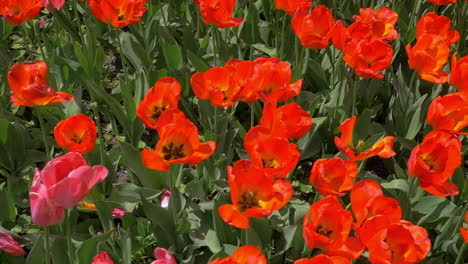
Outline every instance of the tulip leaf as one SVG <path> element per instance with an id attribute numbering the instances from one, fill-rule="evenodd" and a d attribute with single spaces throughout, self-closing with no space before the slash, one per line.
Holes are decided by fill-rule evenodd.
<path id="1" fill-rule="evenodd" d="M 79 246 L 77 250 L 77 254 L 79 261 L 79 263 L 91 263 L 94 256 L 98 255 L 98 244 L 103 241 L 104 241 L 109 238 L 112 233 L 116 231 L 110 230 L 105 233 L 101 235 L 97 236 L 96 236 L 85 241 Z"/>

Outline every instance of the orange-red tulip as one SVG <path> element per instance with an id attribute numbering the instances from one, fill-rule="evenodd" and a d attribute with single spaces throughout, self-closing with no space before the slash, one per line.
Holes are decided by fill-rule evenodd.
<path id="1" fill-rule="evenodd" d="M 383 7 L 376 11 L 370 8 L 364 8 L 360 9 L 360 14 L 353 17 L 354 20 L 359 23 L 363 23 L 369 26 L 370 39 L 368 41 L 377 39 L 381 40 L 385 42 L 389 42 L 394 40 L 398 38 L 398 34 L 394 26 L 398 19 L 398 15 L 395 11 L 388 7 Z"/>
<path id="2" fill-rule="evenodd" d="M 330 159 L 319 159 L 314 163 L 310 174 L 309 181 L 321 195 L 335 195 L 340 197 L 345 195 L 344 191 L 348 191 L 352 189 L 354 180 L 358 173 L 357 166 L 354 161 L 345 161 L 340 158 L 334 158 Z"/>
<path id="3" fill-rule="evenodd" d="M 428 124 L 429 124 L 436 130 L 448 130 L 453 132 L 458 133 L 468 125 L 468 96 L 464 93 L 452 93 L 441 97 L 440 96 L 434 99 L 429 107 L 428 113 L 426 119 Z"/>
<path id="4" fill-rule="evenodd" d="M 372 180 L 363 180 L 358 182 L 353 186 L 350 197 L 352 210 L 356 220 L 355 226 L 355 230 L 359 230 L 362 224 L 367 220 L 375 216 L 382 215 L 386 217 L 389 223 L 398 222 L 401 218 L 402 213 L 401 208 L 397 200 L 389 197 L 385 197 L 378 183 Z"/>
<path id="5" fill-rule="evenodd" d="M 391 46 L 385 42 L 377 39 L 369 42 L 365 41 L 361 41 L 356 47 L 355 50 L 345 53 L 343 59 L 350 67 L 354 69 L 356 74 L 364 78 L 383 79 L 383 75 L 377 72 L 384 70 L 389 67 L 392 61 L 393 55 L 393 50 Z"/>
<path id="6" fill-rule="evenodd" d="M 8 82 L 13 95 L 11 96 L 11 100 L 15 106 L 23 105 L 29 107 L 49 105 L 55 103 L 61 103 L 73 101 L 73 95 L 65 92 L 57 92 L 47 84 L 48 68 L 46 63 L 42 61 L 38 61 L 33 63 L 17 63 L 13 65 L 8 74 Z"/>
<path id="7" fill-rule="evenodd" d="M 236 59 L 229 59 L 224 67 L 227 67 L 230 72 L 231 77 L 235 82 L 233 85 L 235 86 L 234 90 L 239 90 L 233 99 L 235 101 L 241 101 L 247 103 L 251 103 L 258 99 L 258 95 L 255 88 L 257 84 L 253 82 L 252 78 L 254 73 L 254 65 L 253 61 L 244 61 Z"/>
<path id="8" fill-rule="evenodd" d="M 468 229 L 465 229 L 461 227 L 460 226 L 459 230 L 465 243 L 468 243 Z M 467 223 L 468 225 L 468 212 L 466 212 L 465 215 L 465 223 Z"/>
<path id="9" fill-rule="evenodd" d="M 295 261 L 294 264 L 351 264 L 350 260 L 344 257 L 338 256 L 330 256 L 322 254 L 320 254 L 310 259 L 303 258 Z"/>
<path id="10" fill-rule="evenodd" d="M 335 143 L 338 149 L 344 154 L 351 160 L 355 161 L 360 160 L 364 160 L 371 157 L 375 156 L 379 156 L 383 158 L 388 158 L 393 156 L 396 154 L 393 150 L 393 146 L 395 138 L 391 136 L 387 136 L 380 140 L 376 143 L 370 148 L 365 150 L 362 149 L 363 142 L 361 140 L 356 148 L 353 143 L 353 132 L 357 117 L 353 116 L 346 120 L 340 125 L 339 129 L 341 133 L 341 137 L 335 137 Z"/>
<path id="11" fill-rule="evenodd" d="M 93 262 L 90 264 L 114 264 L 114 263 L 110 257 L 105 251 L 101 251 L 100 253 L 93 258 Z"/>
<path id="12" fill-rule="evenodd" d="M 305 10 L 309 9 L 312 5 L 312 1 L 310 0 L 275 0 L 275 6 L 278 10 L 282 10 L 286 12 L 287 14 L 292 15 L 299 9 L 305 9 Z"/>
<path id="13" fill-rule="evenodd" d="M 176 109 L 165 111 L 160 117 L 158 123 L 158 128 L 159 140 L 154 150 L 144 149 L 141 154 L 144 165 L 151 169 L 163 171 L 168 171 L 172 163 L 183 163 L 191 165 L 198 164 L 213 154 L 216 147 L 215 142 L 211 141 L 200 143 L 199 134 L 197 127 L 183 115 L 181 111 Z"/>
<path id="14" fill-rule="evenodd" d="M 419 226 L 413 224 L 407 221 L 401 220 L 396 223 L 389 223 L 386 217 L 382 215 L 373 218 L 364 223 L 362 228 L 358 232 L 360 239 L 366 246 L 369 253 L 369 262 L 377 264 L 411 264 L 418 263 L 426 257 L 431 247 L 431 242 L 425 229 Z"/>
<path id="15" fill-rule="evenodd" d="M 54 136 L 58 146 L 71 152 L 78 152 L 84 154 L 89 152 L 93 149 L 95 145 L 95 141 L 97 137 L 97 132 L 96 125 L 93 120 L 89 117 L 83 114 L 77 114 L 59 122 L 54 129 Z"/>
<path id="16" fill-rule="evenodd" d="M 456 57 L 457 53 L 454 53 L 452 57 L 451 65 L 450 80 L 450 85 L 454 86 L 458 91 L 463 92 L 468 92 L 468 78 L 465 77 L 468 76 L 468 56 L 464 56 L 464 57 L 457 61 Z"/>
<path id="17" fill-rule="evenodd" d="M 232 18 L 236 3 L 236 0 L 199 0 L 194 2 L 200 6 L 200 11 L 202 15 L 204 23 L 208 25 L 214 25 L 219 28 L 233 27 L 237 27 L 242 23 L 244 19 L 239 17 L 237 18 Z"/>
<path id="18" fill-rule="evenodd" d="M 406 47 L 406 51 L 408 58 L 409 67 L 418 72 L 420 78 L 427 81 L 440 84 L 447 82 L 448 78 L 448 73 L 440 70 L 447 63 L 450 50 L 443 37 L 435 34 L 422 34 L 413 47 L 408 44 Z"/>
<path id="19" fill-rule="evenodd" d="M 9 23 L 15 26 L 19 25 L 26 21 L 30 20 L 37 16 L 40 12 L 43 6 L 43 0 L 2 0 L 0 3 L 0 13 L 5 19 Z"/>
<path id="20" fill-rule="evenodd" d="M 245 160 L 240 160 L 235 163 L 233 167 L 228 167 L 228 183 L 231 189 L 231 196 L 232 204 L 225 204 L 218 208 L 218 212 L 221 218 L 228 224 L 238 228 L 245 229 L 250 227 L 249 217 L 261 218 L 268 217 L 274 211 L 281 209 L 290 199 L 292 195 L 292 187 L 290 182 L 286 180 L 274 180 L 271 176 L 267 174 L 263 168 L 259 168 L 252 165 L 251 161 Z"/>
<path id="21" fill-rule="evenodd" d="M 416 26 L 416 39 L 418 40 L 425 34 L 432 34 L 440 36 L 444 40 L 447 45 L 450 45 L 454 43 L 459 39 L 460 35 L 458 31 L 454 30 L 450 30 L 451 22 L 449 18 L 444 16 L 440 16 L 433 12 L 429 12 L 422 17 L 418 22 Z"/>
<path id="22" fill-rule="evenodd" d="M 289 143 L 288 139 L 281 137 L 276 137 L 271 135 L 269 130 L 260 126 L 256 126 L 249 130 L 244 139 L 244 146 L 248 154 L 251 158 L 255 167 L 264 168 L 266 173 L 276 178 L 284 178 L 295 168 L 301 155 L 297 149 L 297 144 Z"/>
<path id="23" fill-rule="evenodd" d="M 307 9 L 299 9 L 295 14 L 291 21 L 292 27 L 297 37 L 300 39 L 302 46 L 312 49 L 323 49 L 327 47 L 332 36 L 334 25 L 334 20 L 331 12 L 326 6 L 320 5 L 315 8 L 309 13 Z"/>
<path id="24" fill-rule="evenodd" d="M 210 264 L 267 264 L 266 257 L 262 254 L 261 250 L 254 246 L 247 245 L 239 248 L 230 256 L 222 259 L 218 258 L 208 263 Z"/>
<path id="25" fill-rule="evenodd" d="M 25 252 L 23 248 L 8 234 L 3 232 L 0 232 L 0 250 L 4 251 L 14 256 L 20 256 L 25 254 Z"/>
<path id="26" fill-rule="evenodd" d="M 278 137 L 282 137 L 290 139 L 298 139 L 304 136 L 309 131 L 312 126 L 313 121 L 309 113 L 305 111 L 296 103 L 289 103 L 277 108 L 276 102 L 268 101 L 264 106 L 262 116 L 259 122 L 262 127 L 269 129 L 271 134 Z"/>
<path id="27" fill-rule="evenodd" d="M 178 102 L 180 98 L 181 91 L 181 87 L 179 82 L 175 78 L 169 77 L 165 77 L 158 80 L 155 84 L 148 92 L 143 99 L 139 104 L 137 108 L 137 115 L 147 128 L 157 129 L 157 123 L 160 116 L 165 110 L 178 108 Z"/>
<path id="28" fill-rule="evenodd" d="M 298 95 L 302 87 L 302 80 L 298 80 L 292 83 L 290 83 L 292 76 L 290 64 L 275 57 L 270 58 L 260 58 L 255 60 L 254 63 L 255 70 L 252 82 L 256 84 L 256 90 L 260 95 L 260 99 L 264 101 L 268 100 L 277 101 L 286 101 Z"/>
<path id="29" fill-rule="evenodd" d="M 327 254 L 335 256 L 342 256 L 351 259 L 356 259 L 362 254 L 364 247 L 357 237 L 349 237 L 352 226 L 353 219 L 351 213 L 343 208 L 343 207 L 335 196 L 327 196 L 310 206 L 309 213 L 305 217 L 303 223 L 303 236 L 308 247 L 312 249 L 317 248 L 321 248 Z"/>
<path id="30" fill-rule="evenodd" d="M 421 144 L 416 146 L 412 151 L 408 163 L 409 177 L 419 177 L 419 184 L 425 191 L 434 195 L 443 197 L 451 195 L 457 195 L 459 191 L 456 185 L 447 181 L 453 174 L 456 168 L 460 167 L 461 161 L 461 143 L 457 136 L 449 132 L 441 130 L 435 130 L 426 135 Z"/>
<path id="31" fill-rule="evenodd" d="M 224 67 L 213 67 L 204 73 L 198 72 L 193 75 L 190 80 L 193 92 L 199 98 L 205 100 L 210 100 L 212 105 L 222 107 L 229 107 L 235 103 L 235 98 L 242 88 L 238 83 L 239 80 L 233 70 L 234 67 L 226 66 Z"/>
<path id="32" fill-rule="evenodd" d="M 118 28 L 122 28 L 127 26 L 131 24 L 139 23 L 146 10 L 145 4 L 149 1 L 147 0 L 87 0 L 88 5 L 90 6 L 91 12 L 97 19 L 104 23 L 109 24 L 113 26 Z"/>
<path id="33" fill-rule="evenodd" d="M 429 2 L 435 5 L 441 6 L 442 5 L 446 5 L 456 3 L 457 0 L 426 0 Z"/>

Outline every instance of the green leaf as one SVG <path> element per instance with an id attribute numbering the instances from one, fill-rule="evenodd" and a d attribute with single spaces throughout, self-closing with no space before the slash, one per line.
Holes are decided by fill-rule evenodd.
<path id="1" fill-rule="evenodd" d="M 122 51 L 125 56 L 131 63 L 135 69 L 139 69 L 143 67 L 148 70 L 152 65 L 151 60 L 152 59 L 148 57 L 148 53 L 149 54 L 132 34 L 122 31 L 119 36 L 122 46 Z"/>
<path id="2" fill-rule="evenodd" d="M 91 263 L 94 256 L 98 255 L 98 244 L 103 241 L 107 240 L 113 232 L 116 232 L 114 230 L 110 230 L 105 233 L 101 235 L 97 236 L 94 237 L 87 240 L 80 245 L 77 250 L 77 254 L 79 261 L 79 263 Z"/>
<path id="3" fill-rule="evenodd" d="M 161 39 L 162 45 L 162 49 L 165 60 L 168 66 L 172 69 L 181 69 L 183 66 L 183 58 L 182 51 L 179 45 L 172 35 L 171 34 L 171 33 L 164 28 L 160 28 Z"/>

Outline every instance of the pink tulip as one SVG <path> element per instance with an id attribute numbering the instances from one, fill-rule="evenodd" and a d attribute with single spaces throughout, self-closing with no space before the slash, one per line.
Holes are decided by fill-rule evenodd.
<path id="1" fill-rule="evenodd" d="M 36 172 L 29 192 L 30 208 L 32 217 L 32 221 L 35 225 L 40 226 L 47 226 L 56 224 L 60 222 L 64 217 L 64 208 L 59 206 L 49 197 L 46 186 L 41 182 L 41 175 L 40 171 L 36 167 Z"/>
<path id="2" fill-rule="evenodd" d="M 171 192 L 168 190 L 163 190 L 161 195 L 160 198 L 161 203 L 161 207 L 166 208 L 168 208 L 171 195 Z"/>
<path id="3" fill-rule="evenodd" d="M 80 153 L 75 152 L 71 152 L 54 159 L 47 164 L 40 173 L 40 179 L 47 189 L 47 192 L 50 198 L 58 205 L 64 208 L 69 208 L 75 206 L 79 201 L 83 200 L 91 189 L 93 187 L 107 177 L 109 171 L 103 166 L 99 165 L 91 167 Z"/>
<path id="4" fill-rule="evenodd" d="M 25 252 L 15 240 L 8 234 L 0 232 L 0 250 L 2 250 L 14 256 L 20 256 L 25 254 Z"/>
<path id="5" fill-rule="evenodd" d="M 93 258 L 93 262 L 90 264 L 114 264 L 114 263 L 107 253 L 105 251 L 101 251 L 100 253 Z"/>
<path id="6" fill-rule="evenodd" d="M 112 217 L 115 219 L 122 219 L 125 213 L 125 211 L 123 209 L 119 208 L 114 208 L 112 211 Z"/>
<path id="7" fill-rule="evenodd" d="M 177 264 L 176 260 L 175 259 L 170 252 L 163 248 L 155 248 L 154 251 L 154 253 L 156 260 L 151 263 L 152 264 Z"/>
<path id="8" fill-rule="evenodd" d="M 52 5 L 55 9 L 60 10 L 63 6 L 65 2 L 65 0 L 44 0 L 43 3 L 46 8 L 50 10 L 51 9 L 50 4 L 52 4 Z"/>

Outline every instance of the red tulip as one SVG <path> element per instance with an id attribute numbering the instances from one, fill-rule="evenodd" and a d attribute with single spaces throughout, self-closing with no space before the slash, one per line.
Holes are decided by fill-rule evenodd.
<path id="1" fill-rule="evenodd" d="M 4 251 L 14 256 L 20 256 L 25 254 L 24 250 L 10 235 L 6 233 L 0 232 L 0 250 Z"/>
<path id="2" fill-rule="evenodd" d="M 349 237 L 352 226 L 353 219 L 351 213 L 343 208 L 343 207 L 335 196 L 327 196 L 310 206 L 309 213 L 305 217 L 303 223 L 303 235 L 307 246 L 311 249 L 320 248 L 327 254 L 335 256 L 342 256 L 351 259 L 356 259 L 362 254 L 364 247 L 358 239 L 354 237 Z"/>
<path id="3" fill-rule="evenodd" d="M 63 92 L 57 92 L 52 88 L 47 85 L 48 68 L 45 62 L 39 61 L 33 63 L 25 63 L 23 64 L 17 63 L 13 65 L 8 74 L 8 82 L 13 95 L 11 96 L 11 100 L 15 106 L 23 105 L 30 107 L 48 105 L 55 103 L 61 103 L 73 101 L 73 95 Z"/>
<path id="4" fill-rule="evenodd" d="M 468 229 L 465 229 L 461 227 L 460 226 L 459 230 L 465 243 L 468 243 Z M 468 225 L 468 212 L 466 212 L 465 215 L 465 223 L 467 223 Z"/>
<path id="5" fill-rule="evenodd" d="M 335 143 L 338 149 L 350 159 L 354 161 L 359 160 L 364 160 L 371 157 L 375 156 L 379 156 L 383 158 L 388 158 L 394 156 L 393 146 L 395 138 L 391 136 L 385 137 L 374 144 L 371 148 L 364 150 L 362 148 L 363 143 L 361 140 L 356 148 L 353 143 L 353 132 L 357 117 L 353 116 L 346 120 L 340 125 L 339 129 L 341 133 L 341 137 L 335 137 Z"/>
<path id="6" fill-rule="evenodd" d="M 438 15 L 438 14 L 433 12 L 429 12 L 424 15 L 417 23 L 416 28 L 416 38 L 417 40 L 421 39 L 423 35 L 428 34 L 432 34 L 440 36 L 442 38 L 446 45 L 451 45 L 458 41 L 460 35 L 458 31 L 454 30 L 450 30 L 451 24 L 451 20 L 447 17 Z"/>
<path id="7" fill-rule="evenodd" d="M 338 256 L 330 256 L 322 254 L 319 254 L 314 257 L 310 259 L 303 258 L 295 261 L 294 264 L 351 264 L 350 260 L 344 257 Z"/>
<path id="8" fill-rule="evenodd" d="M 100 253 L 93 258 L 93 262 L 90 264 L 114 264 L 114 263 L 107 253 L 108 252 L 102 251 Z"/>
<path id="9" fill-rule="evenodd" d="M 90 6 L 91 12 L 96 18 L 104 23 L 109 24 L 113 26 L 118 28 L 122 28 L 127 26 L 131 24 L 139 23 L 146 10 L 145 4 L 149 1 L 147 0 L 87 0 L 88 5 Z"/>
<path id="10" fill-rule="evenodd" d="M 59 122 L 54 129 L 54 136 L 58 146 L 62 148 L 72 152 L 78 152 L 84 154 L 90 152 L 94 147 L 97 134 L 96 124 L 94 122 L 91 118 L 83 114 L 77 114 Z"/>
<path id="11" fill-rule="evenodd" d="M 426 120 L 435 130 L 447 130 L 459 134 L 465 134 L 459 132 L 468 126 L 468 96 L 464 93 L 452 93 L 444 96 L 435 98 L 430 104 Z"/>
<path id="12" fill-rule="evenodd" d="M 150 264 L 177 264 L 177 262 L 171 253 L 167 250 L 163 248 L 155 248 L 154 251 L 154 256 L 157 259 Z"/>
<path id="13" fill-rule="evenodd" d="M 180 84 L 175 78 L 169 77 L 165 77 L 158 80 L 155 84 L 147 93 L 142 101 L 138 104 L 137 111 L 137 116 L 148 128 L 157 129 L 157 123 L 160 116 L 165 110 L 178 108 L 178 102 L 180 98 L 181 88 Z"/>
<path id="14" fill-rule="evenodd" d="M 26 21 L 30 20 L 37 16 L 40 12 L 43 6 L 43 0 L 2 0 L 0 3 L 0 14 L 4 17 L 7 22 L 15 26 L 19 25 Z"/>
<path id="15" fill-rule="evenodd" d="M 210 264 L 267 264 L 266 257 L 262 254 L 261 250 L 254 246 L 247 245 L 239 248 L 230 256 L 222 259 L 218 258 L 208 263 Z"/>
<path id="16" fill-rule="evenodd" d="M 450 80 L 450 85 L 454 86 L 458 91 L 463 92 L 468 92 L 468 78 L 465 77 L 468 76 L 468 56 L 464 56 L 464 57 L 457 61 L 456 57 L 457 53 L 454 53 L 452 57 L 451 65 Z"/>
<path id="17" fill-rule="evenodd" d="M 42 171 L 36 170 L 36 183 L 37 183 L 46 187 L 49 198 L 62 208 L 68 208 L 72 207 L 85 198 L 92 187 L 107 177 L 108 171 L 104 166 L 99 165 L 91 167 L 80 153 L 71 152 L 54 159 L 46 164 Z"/>
<path id="18" fill-rule="evenodd" d="M 456 3 L 457 0 L 426 0 L 429 2 L 435 5 L 441 6 L 442 5 L 446 5 Z"/>
<path id="19" fill-rule="evenodd" d="M 312 1 L 310 0 L 275 0 L 275 6 L 278 10 L 282 10 L 286 12 L 287 14 L 292 15 L 299 9 L 300 10 L 306 10 L 312 7 Z"/>
<path id="20" fill-rule="evenodd" d="M 340 158 L 333 158 L 331 159 L 318 159 L 313 165 L 310 175 L 309 181 L 321 195 L 335 195 L 340 197 L 345 195 L 344 191 L 352 190 L 354 180 L 357 176 L 358 172 L 356 163 L 352 161 L 345 161 Z"/>
<path id="21" fill-rule="evenodd" d="M 243 22 L 244 18 L 231 18 L 235 8 L 236 0 L 199 0 L 194 3 L 199 4 L 204 23 L 208 25 L 214 25 L 219 28 L 233 27 L 237 27 Z"/>
<path id="22" fill-rule="evenodd" d="M 321 4 L 309 13 L 307 9 L 299 9 L 295 14 L 293 18 L 291 23 L 294 31 L 296 35 L 300 40 L 302 45 L 307 48 L 314 49 L 323 49 L 327 47 L 332 36 L 334 25 L 334 20 L 331 11 L 326 7 Z"/>
<path id="23" fill-rule="evenodd" d="M 447 181 L 453 174 L 456 168 L 460 166 L 462 158 L 461 155 L 461 142 L 455 135 L 449 132 L 441 130 L 435 130 L 425 136 L 422 143 L 413 148 L 411 155 L 408 161 L 408 167 L 409 177 L 419 177 L 419 184 L 423 190 L 434 195 L 443 197 L 451 195 L 457 195 L 459 192 L 457 186 L 453 183 Z"/>

